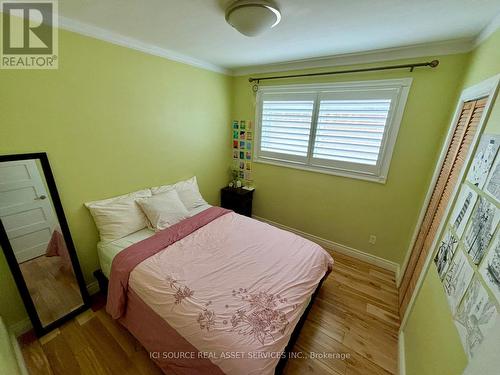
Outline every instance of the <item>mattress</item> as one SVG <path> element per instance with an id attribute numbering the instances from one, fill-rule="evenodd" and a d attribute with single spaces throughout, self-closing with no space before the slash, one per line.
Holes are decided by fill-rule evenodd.
<path id="1" fill-rule="evenodd" d="M 102 243 L 104 242 L 99 242 L 97 246 L 99 260 L 101 267 L 101 269 L 105 276 L 109 279 L 110 274 L 111 270 L 111 265 L 113 260 L 116 255 L 126 248 L 153 235 L 155 232 L 149 228 L 145 228 L 141 230 L 136 232 L 117 240 L 110 242 Z"/>
<path id="2" fill-rule="evenodd" d="M 97 244 L 98 256 L 102 272 L 109 279 L 112 261 L 117 254 L 128 247 L 138 242 L 150 237 L 155 233 L 152 229 L 146 228 L 128 235 L 122 238 L 109 242 L 100 242 Z M 189 211 L 191 217 L 212 206 L 208 205 L 204 205 Z"/>

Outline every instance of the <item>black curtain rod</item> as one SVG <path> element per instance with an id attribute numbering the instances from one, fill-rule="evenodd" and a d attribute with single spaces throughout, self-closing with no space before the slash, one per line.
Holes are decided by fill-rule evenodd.
<path id="1" fill-rule="evenodd" d="M 410 64 L 397 65 L 377 67 L 347 70 L 327 72 L 316 73 L 296 74 L 279 76 L 275 76 L 256 78 L 250 77 L 248 82 L 257 82 L 267 80 L 290 78 L 311 77 L 315 76 L 330 75 L 365 72 L 374 71 L 390 70 L 401 69 L 409 68 L 411 73 L 416 67 L 429 67 L 434 68 L 439 65 L 439 60 L 433 60 L 429 62 Z"/>

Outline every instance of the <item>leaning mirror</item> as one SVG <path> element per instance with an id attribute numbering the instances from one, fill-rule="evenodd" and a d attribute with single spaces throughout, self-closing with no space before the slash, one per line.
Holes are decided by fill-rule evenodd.
<path id="1" fill-rule="evenodd" d="M 36 333 L 41 336 L 87 308 L 89 300 L 79 263 L 46 153 L 36 154 L 10 155 L 0 156 L 0 243 Z"/>

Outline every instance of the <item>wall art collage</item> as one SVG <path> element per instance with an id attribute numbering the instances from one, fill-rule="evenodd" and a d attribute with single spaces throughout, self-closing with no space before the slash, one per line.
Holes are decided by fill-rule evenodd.
<path id="1" fill-rule="evenodd" d="M 252 121 L 244 120 L 234 120 L 232 123 L 232 157 L 233 161 L 231 169 L 232 169 L 233 179 L 236 179 L 242 182 L 244 186 L 252 186 L 253 182 L 253 167 L 252 163 L 253 147 L 253 125 Z"/>
<path id="2" fill-rule="evenodd" d="M 464 182 L 461 186 L 447 223 L 435 251 L 434 262 L 441 280 L 465 351 L 471 359 L 499 317 L 500 311 L 500 243 L 498 225 L 500 218 L 500 169 L 498 151 L 500 143 L 500 135 L 483 134 L 478 145 Z"/>

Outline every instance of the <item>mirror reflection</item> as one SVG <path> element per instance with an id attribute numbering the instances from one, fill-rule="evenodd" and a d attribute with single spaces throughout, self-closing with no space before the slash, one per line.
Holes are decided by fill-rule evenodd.
<path id="1" fill-rule="evenodd" d="M 39 159 L 0 162 L 0 218 L 3 224 L 18 264 L 42 325 L 46 326 L 64 316 L 83 305 L 83 301 L 67 247 L 59 225 L 58 220 L 41 165 Z"/>

